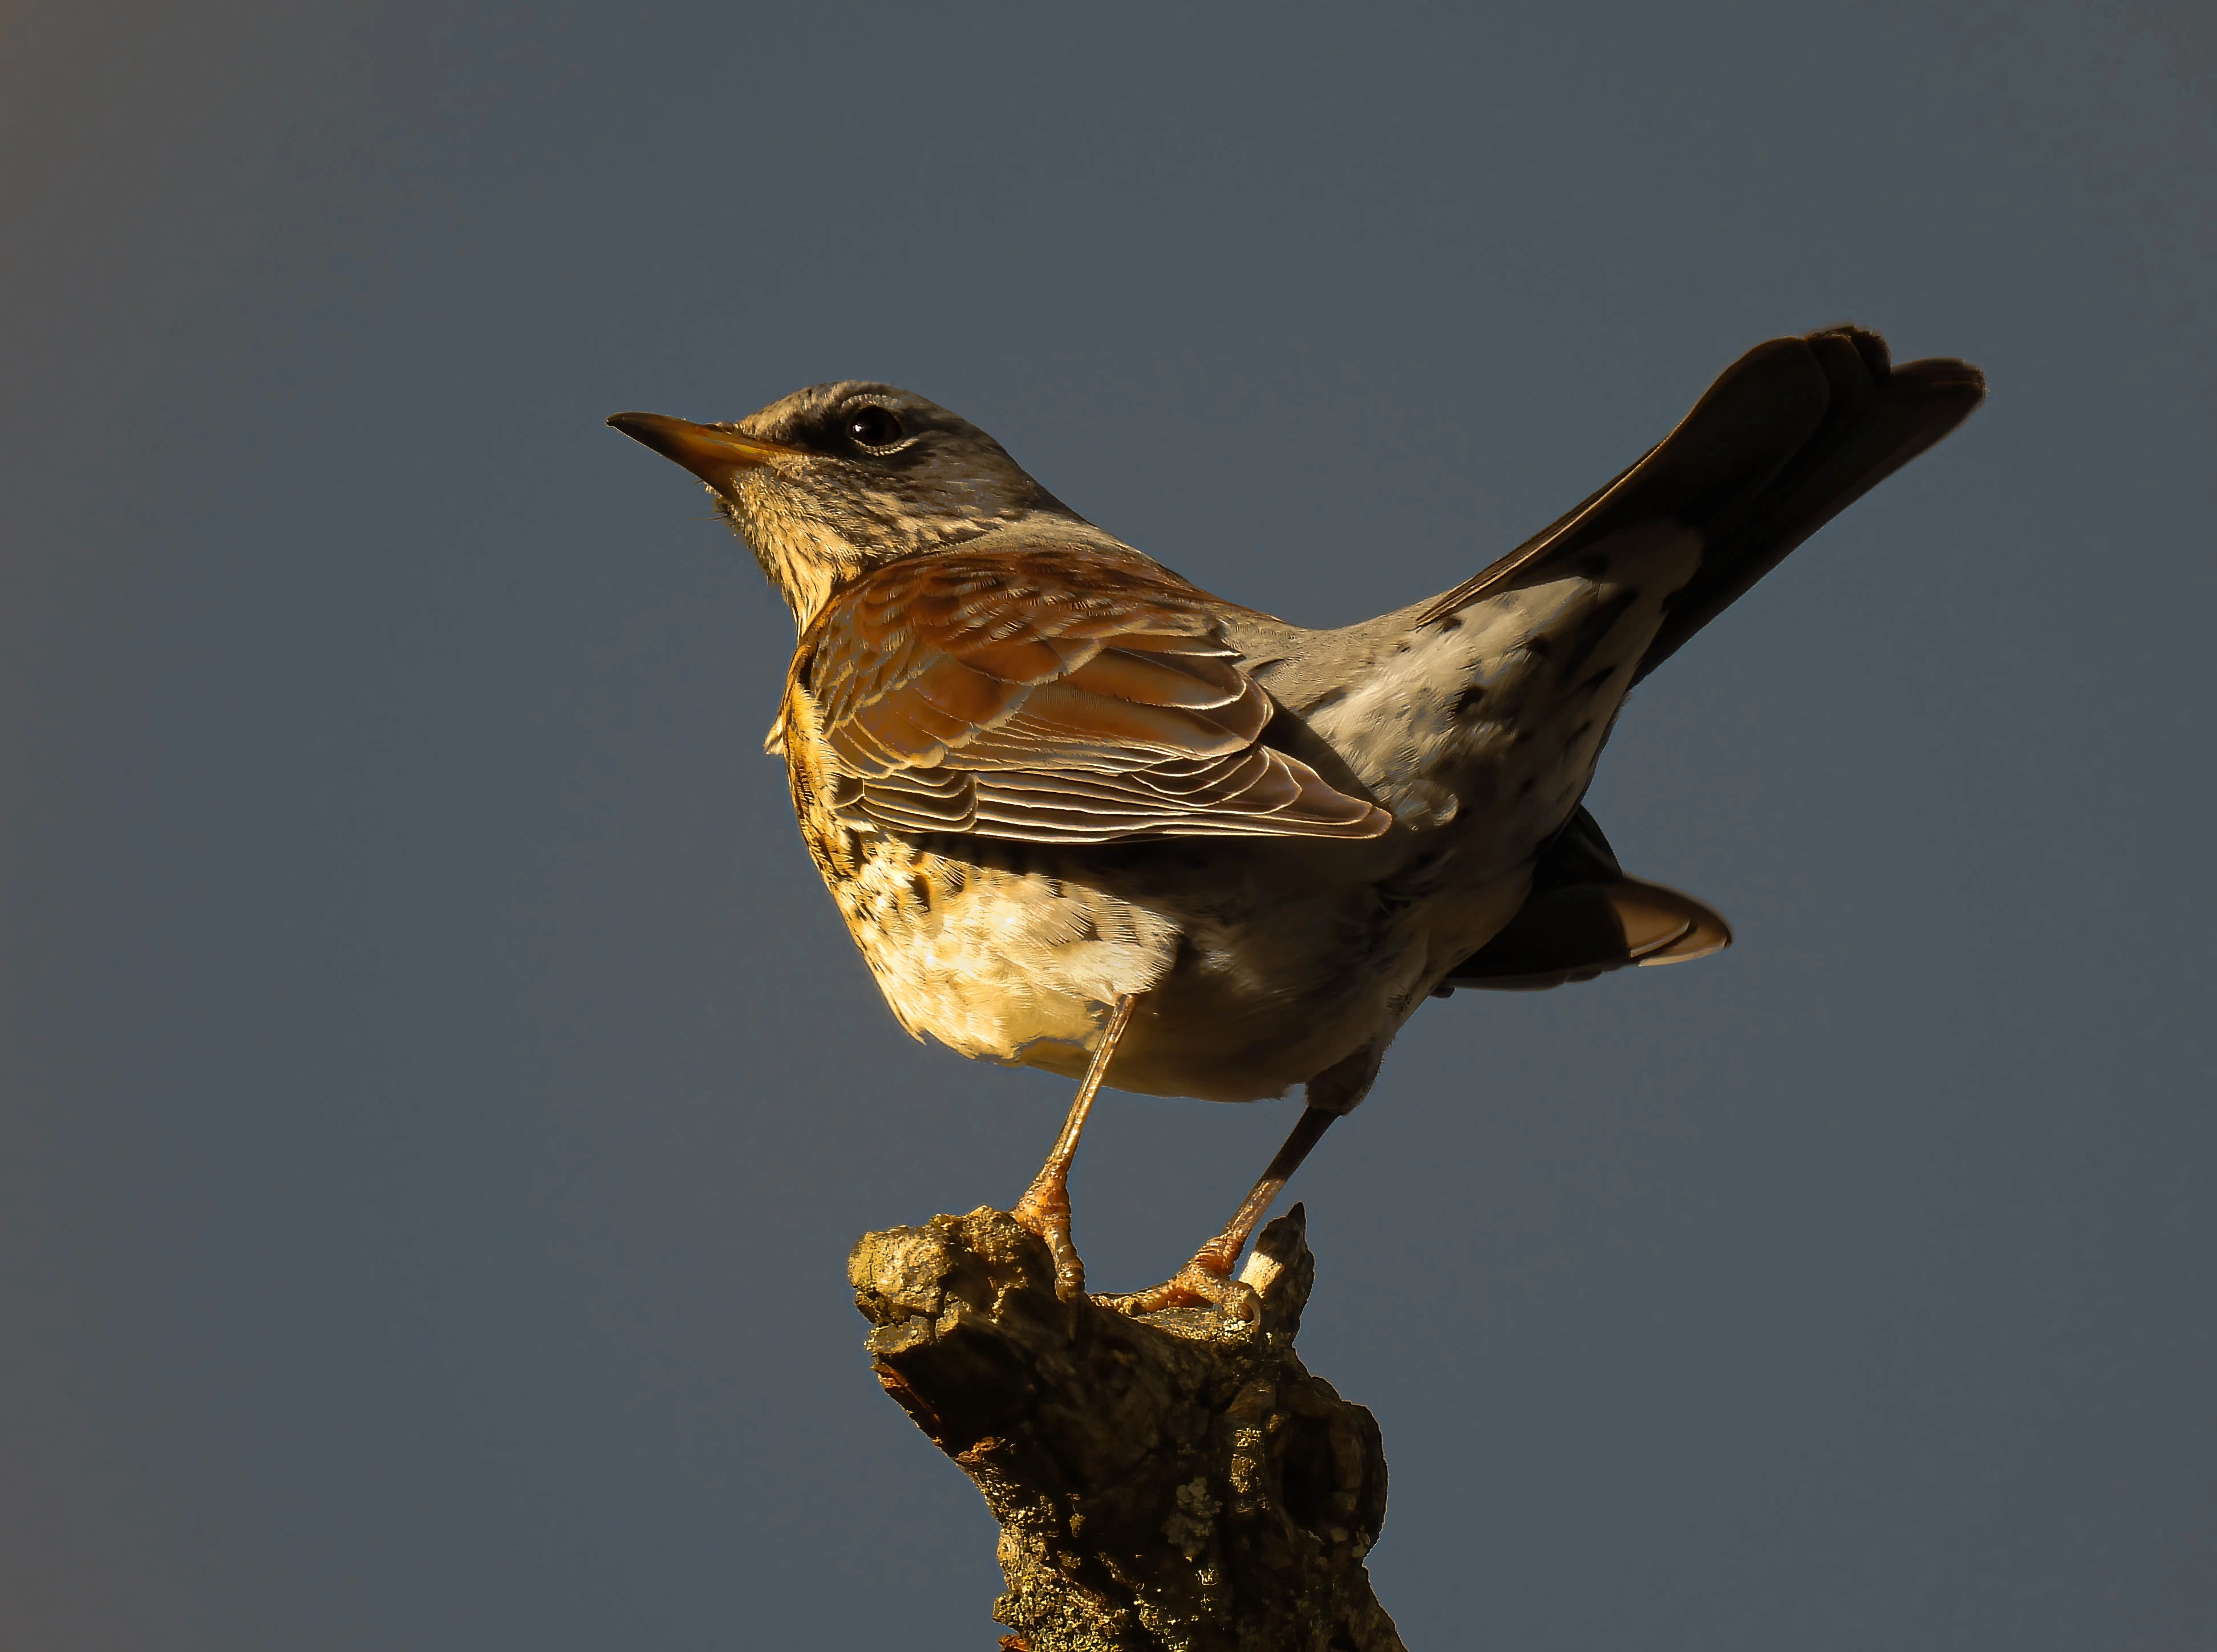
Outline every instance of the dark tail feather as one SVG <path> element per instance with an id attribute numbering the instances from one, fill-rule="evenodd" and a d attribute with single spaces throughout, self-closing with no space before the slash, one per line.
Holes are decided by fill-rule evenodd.
<path id="1" fill-rule="evenodd" d="M 1677 596 L 1635 677 L 1643 677 L 1849 503 L 1955 428 L 1984 398 L 1984 377 L 1967 363 L 1936 358 L 1892 369 L 1884 341 L 1862 329 L 1843 327 L 1758 345 L 1726 371 L 1671 435 L 1595 496 L 1426 608 L 1418 623 L 1442 619 L 1494 592 L 1574 571 L 1596 542 L 1634 523 L 1664 516 L 1699 530 L 1704 541 L 1701 568 Z"/>
<path id="2" fill-rule="evenodd" d="M 1702 526 L 1706 539 L 1700 571 L 1673 600 L 1663 627 L 1644 656 L 1634 681 L 1647 675 L 1841 510 L 1955 428 L 1983 399 L 1985 382 L 1979 369 L 1959 361 L 1928 358 L 1890 371 L 1886 344 L 1878 336 L 1850 327 L 1814 334 L 1805 341 L 1824 370 L 1831 397 L 1824 420 L 1798 454 L 1761 490 Z"/>

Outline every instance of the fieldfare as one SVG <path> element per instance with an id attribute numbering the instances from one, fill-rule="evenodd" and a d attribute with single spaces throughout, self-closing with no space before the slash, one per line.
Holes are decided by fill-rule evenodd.
<path id="1" fill-rule="evenodd" d="M 907 391 L 851 380 L 802 390 L 738 422 L 707 424 L 636 412 L 608 422 L 696 474 L 792 608 L 800 636 L 769 750 L 783 756 L 804 840 L 897 1019 L 964 1054 L 1083 1078 L 1068 1123 L 1016 1213 L 1050 1244 L 1065 1297 L 1084 1289 L 1071 1231 L 1065 1176 L 1098 1088 L 1240 1102 L 1306 1088 L 1302 1117 L 1231 1224 L 1164 1285 L 1113 1301 L 1134 1310 L 1212 1302 L 1239 1317 L 1247 1295 L 1230 1274 L 1247 1237 L 1310 1147 L 1368 1090 L 1389 1042 L 1417 1005 L 1460 987 L 1538 989 L 1708 954 L 1731 940 L 1723 918 L 1692 897 L 1626 875 L 1582 799 L 1627 692 L 1834 514 L 1958 425 L 1983 397 L 1981 373 L 1952 359 L 1893 366 L 1879 336 L 1847 326 L 1758 345 L 1730 367 L 1661 444 L 1567 514 L 1451 591 L 1339 630 L 1307 630 L 1210 594 L 1075 515 L 971 423 Z"/>

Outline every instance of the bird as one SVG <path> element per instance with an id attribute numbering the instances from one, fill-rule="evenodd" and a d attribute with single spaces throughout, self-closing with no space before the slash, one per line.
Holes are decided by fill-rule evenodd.
<path id="1" fill-rule="evenodd" d="M 1133 1314 L 1201 1307 L 1239 1322 L 1257 1310 L 1233 1271 L 1249 1236 L 1325 1129 L 1363 1100 L 1397 1032 L 1423 1002 L 1467 988 L 1529 991 L 1712 954 L 1732 940 L 1727 922 L 1701 900 L 1627 874 L 1583 799 L 1630 691 L 1838 511 L 1960 425 L 1985 394 L 1979 369 L 1950 358 L 1894 364 L 1876 333 L 1847 325 L 1764 342 L 1731 364 L 1663 441 L 1572 509 L 1446 593 L 1343 628 L 1308 629 L 1210 593 L 1071 510 L 983 430 L 916 393 L 853 379 L 802 389 L 741 420 L 710 423 L 630 411 L 607 422 L 694 473 L 791 610 L 798 638 L 766 750 L 783 759 L 802 839 L 896 1020 L 964 1055 L 1080 1079 L 1065 1125 L 1012 1214 L 1045 1242 L 1065 1300 L 1086 1291 L 1067 1195 L 1070 1168 L 1100 1088 L 1235 1103 L 1304 1093 L 1295 1126 L 1230 1221 L 1162 1285 L 1096 1299 Z"/>

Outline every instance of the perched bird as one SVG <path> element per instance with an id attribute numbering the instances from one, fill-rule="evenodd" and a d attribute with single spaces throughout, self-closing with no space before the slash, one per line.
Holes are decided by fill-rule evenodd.
<path id="1" fill-rule="evenodd" d="M 1337 630 L 1307 630 L 1210 594 L 1075 515 L 979 428 L 917 395 L 881 384 L 843 381 L 800 391 L 738 422 L 707 424 L 636 412 L 608 422 L 698 475 L 792 609 L 800 636 L 769 750 L 783 755 L 804 840 L 898 1020 L 966 1055 L 1084 1077 L 1066 1126 L 1016 1213 L 1049 1242 L 1065 1297 L 1084 1289 L 1071 1231 L 1065 1177 L 1099 1086 L 1233 1102 L 1306 1090 L 1302 1119 L 1230 1224 L 1164 1285 L 1111 1301 L 1136 1310 L 1201 1302 L 1243 1310 L 1232 1264 L 1271 1200 L 1331 1122 L 1362 1100 L 1394 1034 L 1420 1003 L 1459 987 L 1539 988 L 1714 952 L 1731 939 L 1726 922 L 1699 900 L 1625 874 L 1581 799 L 1630 688 L 1837 511 L 1957 426 L 1984 395 L 1977 369 L 1947 359 L 1893 367 L 1876 335 L 1845 327 L 1760 344 L 1729 368 L 1665 440 L 1592 496 L 1461 585 L 1415 606 Z"/>

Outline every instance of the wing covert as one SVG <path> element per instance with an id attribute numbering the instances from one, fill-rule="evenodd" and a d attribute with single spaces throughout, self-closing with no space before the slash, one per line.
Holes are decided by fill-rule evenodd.
<path id="1" fill-rule="evenodd" d="M 850 823 L 902 831 L 948 831 L 1043 841 L 1101 842 L 1141 837 L 1223 835 L 1376 836 L 1392 824 L 1389 814 L 1334 788 L 1308 767 L 1259 743 L 1276 709 L 1220 632 L 1222 602 L 1149 564 L 1017 551 L 923 557 L 879 570 L 826 607 L 802 641 L 787 695 L 805 694 L 838 772 L 833 804 Z"/>

